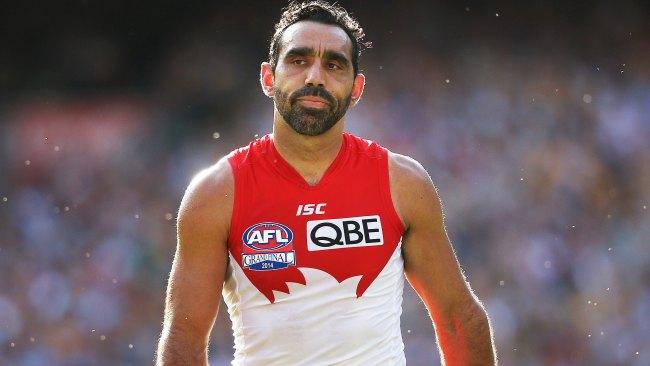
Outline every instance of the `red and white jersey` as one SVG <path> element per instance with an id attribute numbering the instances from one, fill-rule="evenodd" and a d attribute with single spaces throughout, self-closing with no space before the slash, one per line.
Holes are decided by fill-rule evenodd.
<path id="1" fill-rule="evenodd" d="M 400 322 L 404 278 L 401 239 L 404 229 L 392 203 L 389 186 L 387 150 L 373 142 L 345 133 L 339 153 L 318 184 L 311 186 L 277 152 L 270 134 L 256 140 L 248 146 L 232 152 L 228 158 L 234 174 L 235 188 L 234 206 L 228 242 L 229 262 L 223 294 L 232 321 L 235 340 L 234 365 L 404 365 L 405 361 Z"/>

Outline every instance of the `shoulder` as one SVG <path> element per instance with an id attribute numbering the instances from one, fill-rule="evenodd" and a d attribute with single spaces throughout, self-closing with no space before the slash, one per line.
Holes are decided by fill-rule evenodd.
<path id="1" fill-rule="evenodd" d="M 227 157 L 223 157 L 219 161 L 196 174 L 192 179 L 187 188 L 183 197 L 179 211 L 178 218 L 179 229 L 182 226 L 194 227 L 196 225 L 200 226 L 204 225 L 213 226 L 223 229 L 229 227 L 230 219 L 232 212 L 234 193 L 234 180 L 231 166 Z"/>
<path id="2" fill-rule="evenodd" d="M 391 194 L 395 208 L 407 229 L 411 226 L 412 221 L 428 209 L 435 209 L 431 211 L 439 211 L 440 207 L 440 203 L 436 189 L 430 176 L 421 163 L 411 157 L 391 152 L 389 152 L 388 159 Z"/>
<path id="3" fill-rule="evenodd" d="M 416 160 L 408 156 L 395 153 L 389 151 L 388 155 L 389 165 L 389 171 L 400 183 L 408 185 L 414 185 L 426 183 L 430 183 L 431 179 L 428 173 L 422 165 Z"/>
<path id="4" fill-rule="evenodd" d="M 234 187 L 234 180 L 231 167 L 227 157 L 223 157 L 216 163 L 204 169 L 194 176 L 188 186 L 186 191 L 185 198 L 191 199 L 198 204 L 207 201 L 218 199 L 225 194 L 231 193 Z"/>
<path id="5" fill-rule="evenodd" d="M 251 163 L 256 160 L 258 160 L 261 156 L 270 152 L 272 144 L 272 138 L 270 134 L 268 134 L 252 141 L 247 145 L 234 150 L 225 157 L 228 161 L 233 169 L 236 170 L 241 167 Z"/>
<path id="6" fill-rule="evenodd" d="M 369 139 L 363 138 L 348 132 L 344 132 L 343 135 L 344 139 L 344 143 L 356 153 L 368 157 L 375 159 L 379 158 L 389 150 L 382 146 L 377 142 Z"/>

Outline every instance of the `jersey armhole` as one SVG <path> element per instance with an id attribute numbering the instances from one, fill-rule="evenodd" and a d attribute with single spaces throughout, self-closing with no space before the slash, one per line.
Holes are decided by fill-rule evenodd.
<path id="1" fill-rule="evenodd" d="M 394 205 L 391 193 L 390 184 L 389 154 L 388 150 L 383 147 L 378 161 L 380 174 L 378 176 L 380 190 L 380 194 L 389 219 L 394 227 L 402 235 L 404 234 L 405 228 Z"/>

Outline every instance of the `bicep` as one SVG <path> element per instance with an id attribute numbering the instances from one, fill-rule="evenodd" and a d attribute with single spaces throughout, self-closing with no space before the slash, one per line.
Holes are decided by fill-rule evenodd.
<path id="1" fill-rule="evenodd" d="M 466 303 L 472 300 L 471 291 L 464 277 L 445 228 L 442 207 L 437 191 L 426 171 L 416 162 L 410 159 L 402 161 L 401 171 L 392 173 L 396 178 L 394 189 L 397 196 L 396 204 L 407 227 L 403 240 L 403 252 L 405 264 L 405 273 L 409 282 L 425 303 L 435 321 L 438 316 L 443 316 L 461 303 Z"/>
<path id="2" fill-rule="evenodd" d="M 218 175 L 210 177 L 204 177 L 202 182 L 192 183 L 185 194 L 179 210 L 177 244 L 168 284 L 165 312 L 165 325 L 173 332 L 181 332 L 187 337 L 206 343 L 217 313 L 228 259 L 227 248 L 227 238 L 231 208 L 228 179 L 224 183 Z"/>
<path id="3" fill-rule="evenodd" d="M 226 251 L 221 249 L 222 245 L 215 243 L 213 250 L 189 250 L 183 247 L 197 243 L 189 234 L 182 239 L 179 234 L 179 240 L 171 269 L 167 291 L 167 296 L 165 314 L 165 320 L 170 326 L 182 328 L 198 337 L 207 337 L 217 314 L 226 263 Z"/>
<path id="4" fill-rule="evenodd" d="M 422 212 L 419 217 L 411 220 L 411 224 L 404 238 L 403 249 L 405 264 L 405 273 L 409 282 L 425 303 L 434 318 L 451 310 L 461 301 L 466 300 L 470 295 L 469 289 L 463 275 L 459 264 L 442 222 L 442 215 L 438 205 L 431 204 L 427 209 L 430 212 Z M 436 201 L 431 197 L 429 201 Z"/>

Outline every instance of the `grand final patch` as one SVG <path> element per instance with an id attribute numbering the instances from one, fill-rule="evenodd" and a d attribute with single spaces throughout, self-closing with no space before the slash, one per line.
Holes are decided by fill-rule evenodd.
<path id="1" fill-rule="evenodd" d="M 290 228 L 282 224 L 271 222 L 262 222 L 251 226 L 244 231 L 242 238 L 244 244 L 242 256 L 242 263 L 245 268 L 258 271 L 282 269 L 295 264 L 295 252 L 292 245 L 293 233 Z"/>

